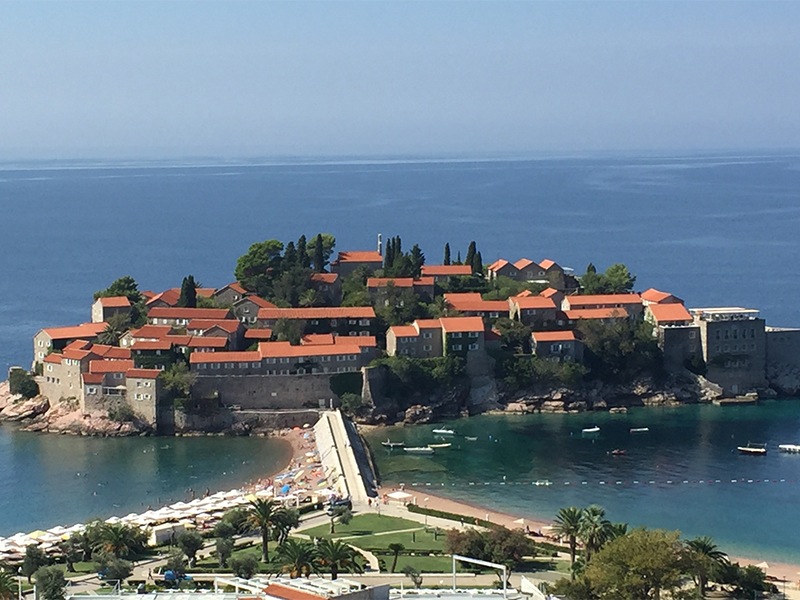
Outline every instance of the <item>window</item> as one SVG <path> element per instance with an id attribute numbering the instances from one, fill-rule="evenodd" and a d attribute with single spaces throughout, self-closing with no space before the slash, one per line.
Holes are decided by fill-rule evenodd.
<path id="1" fill-rule="evenodd" d="M 224 364 L 226 369 L 230 369 L 234 368 L 234 364 L 229 362 Z"/>
<path id="2" fill-rule="evenodd" d="M 432 351 L 432 345 L 428 344 L 429 345 L 423 345 L 423 350 L 426 351 Z"/>
<path id="3" fill-rule="evenodd" d="M 755 338 L 755 328 L 751 328 L 750 335 L 751 338 Z"/>
<path id="4" fill-rule="evenodd" d="M 357 324 L 357 320 L 355 319 L 349 319 L 348 324 L 351 325 L 355 325 Z"/>
<path id="5" fill-rule="evenodd" d="M 251 365 L 252 368 L 256 369 L 260 367 L 260 363 L 256 362 L 253 362 Z"/>
<path id="6" fill-rule="evenodd" d="M 250 311 L 250 307 L 248 306 L 244 306 L 243 308 L 243 312 L 246 314 L 248 314 Z"/>
<path id="7" fill-rule="evenodd" d="M 359 320 L 358 324 L 362 326 L 369 326 L 370 324 L 370 320 L 368 319 L 363 319 Z"/>
<path id="8" fill-rule="evenodd" d="M 755 343 L 751 343 L 750 348 L 750 349 L 754 351 L 756 348 L 756 347 Z"/>
<path id="9" fill-rule="evenodd" d="M 242 369 L 246 368 L 248 367 L 248 363 L 244 362 L 240 362 L 242 363 L 239 363 L 239 368 Z"/>
<path id="10" fill-rule="evenodd" d="M 43 347 L 44 345 L 44 344 L 43 340 L 38 340 L 38 342 L 37 343 L 39 347 Z"/>
<path id="11" fill-rule="evenodd" d="M 369 334 L 369 332 L 367 331 L 361 331 L 360 333 L 359 331 L 359 336 L 368 336 Z"/>
<path id="12" fill-rule="evenodd" d="M 468 347 L 469 350 L 478 350 L 478 344 L 472 343 L 474 344 L 470 344 Z"/>
<path id="13" fill-rule="evenodd" d="M 144 384 L 145 387 L 150 387 L 151 385 L 151 381 L 147 380 L 149 381 L 145 381 Z"/>
<path id="14" fill-rule="evenodd" d="M 462 345 L 460 344 L 456 344 L 452 345 L 452 350 L 456 351 L 460 351 L 462 349 Z"/>
<path id="15" fill-rule="evenodd" d="M 489 313 L 490 318 L 498 318 L 499 316 L 499 312 L 494 312 L 494 311 Z"/>
<path id="16" fill-rule="evenodd" d="M 477 338 L 479 337 L 479 333 L 477 332 L 469 332 L 469 337 L 472 338 Z"/>
<path id="17" fill-rule="evenodd" d="M 47 370 L 48 372 L 52 372 L 53 368 L 51 364 L 48 364 L 47 366 Z"/>
<path id="18" fill-rule="evenodd" d="M 122 379 L 124 375 L 122 374 L 124 373 L 114 373 L 113 375 L 114 379 Z"/>
<path id="19" fill-rule="evenodd" d="M 151 398 L 151 395 L 149 394 L 145 394 L 144 397 L 147 401 L 148 400 Z"/>
<path id="20" fill-rule="evenodd" d="M 728 352 L 729 350 L 729 344 L 728 346 L 727 344 L 723 346 L 725 352 Z"/>
<path id="21" fill-rule="evenodd" d="M 337 358 L 337 362 L 342 362 L 340 361 L 344 360 L 344 356 L 340 355 L 337 355 L 336 360 Z"/>
<path id="22" fill-rule="evenodd" d="M 314 325 L 319 325 L 319 320 L 314 319 L 316 320 L 311 320 L 311 324 Z"/>
<path id="23" fill-rule="evenodd" d="M 142 398 L 142 394 L 140 393 L 136 393 L 135 395 L 135 399 L 137 400 L 141 400 Z"/>
<path id="24" fill-rule="evenodd" d="M 330 326 L 332 327 L 336 327 L 337 325 L 337 320 L 335 319 L 331 319 L 330 322 Z"/>
<path id="25" fill-rule="evenodd" d="M 431 333 L 433 332 L 423 332 L 423 338 L 426 339 L 431 339 L 433 334 Z"/>
<path id="26" fill-rule="evenodd" d="M 142 385 L 142 381 L 137 380 L 136 385 L 137 387 L 141 387 Z"/>
<path id="27" fill-rule="evenodd" d="M 87 394 L 93 395 L 96 394 L 97 390 L 96 387 L 87 387 Z"/>
<path id="28" fill-rule="evenodd" d="M 214 370 L 219 369 L 220 367 L 220 363 L 211 363 L 211 369 Z"/>
<path id="29" fill-rule="evenodd" d="M 280 358 L 279 361 L 280 364 L 288 364 L 290 361 L 290 359 L 285 357 L 286 358 Z"/>

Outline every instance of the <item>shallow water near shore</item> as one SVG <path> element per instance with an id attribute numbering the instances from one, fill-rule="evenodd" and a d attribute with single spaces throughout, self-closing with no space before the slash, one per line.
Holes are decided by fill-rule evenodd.
<path id="1" fill-rule="evenodd" d="M 292 453 L 289 444 L 278 439 L 233 437 L 201 437 L 169 438 L 151 437 L 119 438 L 95 438 L 23 432 L 5 423 L 0 431 L 0 537 L 60 525 L 68 526 L 97 517 L 121 516 L 192 498 L 192 490 L 198 498 L 208 489 L 212 492 L 235 487 L 278 470 L 288 463 Z"/>
<path id="2" fill-rule="evenodd" d="M 385 486 L 404 482 L 408 490 L 422 490 L 519 515 L 551 520 L 561 506 L 597 504 L 604 506 L 611 521 L 681 530 L 684 536 L 711 535 L 727 553 L 775 561 L 800 563 L 797 524 L 800 520 L 800 455 L 780 454 L 777 444 L 800 443 L 800 399 L 769 401 L 757 406 L 688 406 L 673 408 L 638 408 L 620 416 L 607 413 L 512 415 L 489 415 L 447 422 L 446 426 L 457 431 L 450 448 L 436 450 L 433 456 L 410 456 L 396 450 L 389 452 L 379 444 L 382 440 L 405 441 L 408 446 L 445 441 L 432 435 L 432 425 L 377 429 L 367 434 Z M 740 456 L 735 447 L 749 443 L 768 443 L 767 456 Z M 583 434 L 581 429 L 600 426 L 598 435 Z M 631 433 L 630 428 L 649 427 L 649 433 Z M 622 457 L 610 454 L 615 448 L 627 452 Z"/>

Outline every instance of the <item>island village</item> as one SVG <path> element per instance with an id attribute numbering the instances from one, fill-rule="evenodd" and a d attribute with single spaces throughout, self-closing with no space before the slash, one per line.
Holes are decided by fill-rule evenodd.
<path id="1" fill-rule="evenodd" d="M 437 591 L 414 590 L 414 598 L 547 598 L 548 580 L 524 574 L 511 581 L 506 572 L 538 552 L 575 565 L 575 532 L 570 534 L 560 513 L 554 525 L 536 524 L 430 497 L 415 490 L 382 489 L 367 447 L 353 423 L 422 423 L 492 410 L 539 411 L 627 410 L 629 406 L 707 402 L 750 402 L 795 391 L 800 384 L 800 329 L 768 328 L 755 307 L 688 308 L 678 296 L 655 288 L 634 292 L 635 278 L 621 263 L 599 272 L 591 264 L 581 276 L 551 259 L 500 259 L 485 267 L 475 241 L 454 259 L 447 244 L 440 265 L 428 262 L 418 245 L 404 253 L 400 238 L 378 239 L 376 250 L 333 252 L 333 236 L 321 234 L 286 244 L 273 240 L 253 245 L 237 264 L 236 281 L 217 288 L 201 287 L 188 275 L 181 286 L 160 292 L 140 291 L 133 278 L 123 277 L 95 295 L 90 322 L 42 329 L 34 335 L 32 370 L 11 369 L 2 416 L 34 431 L 104 435 L 283 432 L 296 452 L 287 471 L 245 489 L 214 493 L 141 514 L 0 539 L 2 559 L 27 569 L 37 551 L 63 561 L 67 546 L 110 527 L 145 528 L 151 546 L 178 545 L 186 557 L 152 553 L 135 568 L 120 566 L 119 560 L 141 556 L 132 551 L 104 558 L 119 597 L 121 580 L 137 581 L 140 594 L 187 583 L 189 570 L 203 557 L 229 569 L 221 574 L 196 575 L 195 586 L 212 584 L 217 598 L 257 597 L 272 600 L 384 600 L 409 594 L 394 575 L 400 555 L 408 585 L 420 588 L 423 571 L 400 542 L 378 549 L 342 544 L 336 561 L 287 533 L 297 526 L 318 544 L 323 531 L 349 526 L 350 519 L 395 518 L 378 536 L 395 531 L 414 549 L 418 535 L 438 548 L 444 531 L 453 573 L 441 567 Z M 267 539 L 276 540 L 281 571 L 292 576 L 267 577 L 255 566 L 227 560 L 234 548 L 261 543 L 267 574 L 276 566 L 267 555 Z M 515 557 L 478 552 L 467 537 L 499 535 Z M 371 579 L 336 579 L 338 567 L 370 573 Z M 467 584 L 457 578 L 456 563 L 478 565 Z M 227 546 L 222 531 L 240 516 L 239 536 Z M 76 592 L 92 589 L 93 572 L 75 580 Z M 502 572 L 502 590 L 491 591 L 494 568 Z M 580 538 L 584 554 L 600 549 L 593 540 Z M 308 575 L 327 564 L 331 578 Z M 279 516 L 253 517 L 266 506 Z M 699 577 L 701 596 L 708 580 Z"/>

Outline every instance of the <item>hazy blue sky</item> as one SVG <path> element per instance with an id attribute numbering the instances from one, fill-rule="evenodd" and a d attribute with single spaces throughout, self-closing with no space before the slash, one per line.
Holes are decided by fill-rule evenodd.
<path id="1" fill-rule="evenodd" d="M 148 2 L 38 2 L 27 0 L 0 3 L 0 156 L 40 157 L 207 155 L 434 154 L 650 149 L 800 148 L 800 2 L 519 2 L 515 3 L 409 2 Z"/>

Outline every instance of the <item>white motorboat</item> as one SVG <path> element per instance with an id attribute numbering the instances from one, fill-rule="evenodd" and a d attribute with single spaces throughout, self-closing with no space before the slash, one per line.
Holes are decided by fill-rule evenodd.
<path id="1" fill-rule="evenodd" d="M 630 428 L 629 432 L 632 433 L 646 433 L 650 432 L 649 427 L 637 427 L 635 428 Z"/>
<path id="2" fill-rule="evenodd" d="M 451 429 L 441 428 L 437 428 L 432 430 L 432 433 L 436 435 L 455 435 L 455 431 Z"/>
<path id="3" fill-rule="evenodd" d="M 434 454 L 435 450 L 429 446 L 422 447 L 405 447 L 404 451 L 409 454 L 430 455 Z"/>
<path id="4" fill-rule="evenodd" d="M 381 444 L 385 447 L 392 449 L 393 448 L 401 448 L 405 446 L 405 443 L 401 441 L 399 442 L 394 442 L 387 439 L 386 441 L 382 441 Z"/>
<path id="5" fill-rule="evenodd" d="M 745 446 L 738 446 L 737 449 L 741 454 L 759 456 L 767 454 L 766 444 L 757 444 L 749 443 Z"/>
<path id="6" fill-rule="evenodd" d="M 778 446 L 779 450 L 786 453 L 800 453 L 800 444 L 783 444 Z"/>
<path id="7" fill-rule="evenodd" d="M 599 426 L 595 426 L 588 428 L 584 428 L 582 429 L 582 433 L 587 434 L 592 434 L 601 432 Z"/>
<path id="8" fill-rule="evenodd" d="M 435 449 L 444 448 L 448 448 L 452 446 L 452 443 L 438 443 L 436 444 L 429 444 L 428 447 L 431 448 Z"/>

